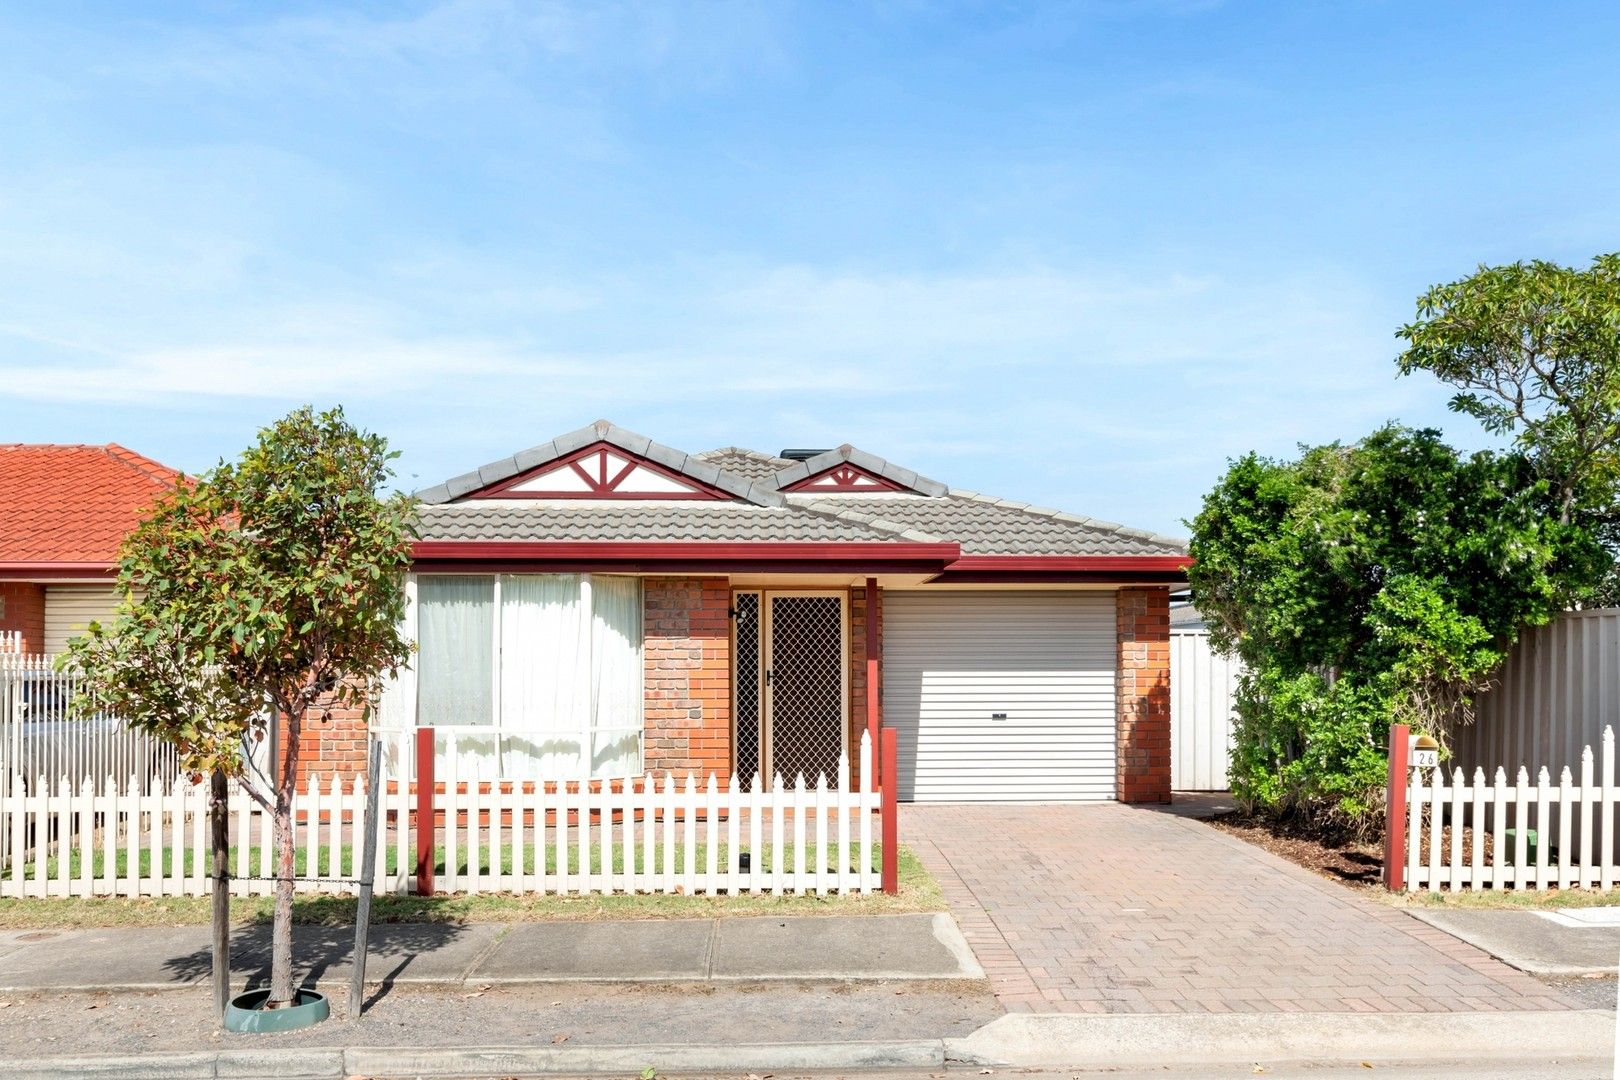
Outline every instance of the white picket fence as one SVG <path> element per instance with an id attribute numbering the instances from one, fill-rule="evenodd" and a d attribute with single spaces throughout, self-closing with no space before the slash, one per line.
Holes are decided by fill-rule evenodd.
<path id="1" fill-rule="evenodd" d="M 1431 770 L 1412 770 L 1408 788 L 1406 889 L 1412 890 L 1612 888 L 1620 868 L 1616 855 L 1616 810 L 1620 789 L 1616 786 L 1614 729 L 1605 727 L 1597 761 L 1589 744 L 1581 752 L 1578 779 L 1566 765 L 1555 782 L 1544 765 L 1532 784 L 1529 770 L 1521 766 L 1512 780 L 1501 766 L 1488 778 L 1483 768 L 1476 767 L 1471 778 L 1461 769 L 1453 769 L 1448 782 L 1445 765 Z"/>
<path id="2" fill-rule="evenodd" d="M 435 891 L 579 894 L 640 893 L 871 893 L 880 885 L 873 817 L 880 808 L 870 736 L 862 735 L 862 784 L 851 786 L 846 767 L 837 779 L 740 787 L 735 778 L 652 776 L 612 781 L 527 785 L 443 776 L 435 800 Z M 23 789 L 0 795 L 0 897 L 204 895 L 210 891 L 207 787 L 176 781 L 153 791 L 40 778 Z M 300 892 L 355 892 L 364 827 L 364 779 L 311 781 L 295 802 Z M 418 822 L 413 784 L 394 782 L 379 797 L 378 892 L 414 890 Z M 265 894 L 273 890 L 274 850 L 270 816 L 237 791 L 231 805 L 232 893 Z"/>

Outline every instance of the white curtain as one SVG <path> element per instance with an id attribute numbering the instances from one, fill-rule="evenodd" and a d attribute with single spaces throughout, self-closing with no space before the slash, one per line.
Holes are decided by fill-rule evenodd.
<path id="1" fill-rule="evenodd" d="M 641 771 L 641 744 L 643 721 L 642 590 L 640 579 L 600 576 L 591 578 L 592 616 L 591 650 L 592 714 L 591 769 L 594 777 L 616 777 L 634 775 Z"/>
<path id="2" fill-rule="evenodd" d="M 515 779 L 555 779 L 581 776 L 582 741 L 589 717 L 591 690 L 588 658 L 590 617 L 582 598 L 582 578 L 578 575 L 522 575 L 501 578 L 501 721 L 505 746 L 504 776 Z"/>
<path id="3" fill-rule="evenodd" d="M 431 575 L 418 579 L 417 724 L 425 726 L 493 724 L 493 577 L 449 575 Z"/>
<path id="4" fill-rule="evenodd" d="M 643 708 L 642 583 L 636 578 L 544 574 L 494 577 L 422 574 L 417 579 L 416 723 L 447 728 L 437 755 L 460 781 L 482 778 L 550 780 L 631 776 L 641 772 Z M 498 619 L 499 651 L 495 646 Z"/>

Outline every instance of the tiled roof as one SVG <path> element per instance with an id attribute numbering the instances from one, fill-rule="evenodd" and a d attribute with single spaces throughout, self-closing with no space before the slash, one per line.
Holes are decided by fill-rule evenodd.
<path id="1" fill-rule="evenodd" d="M 717 466 L 724 471 L 743 478 L 775 487 L 775 479 L 778 473 L 796 463 L 791 460 L 748 449 L 735 447 L 725 447 L 699 453 L 694 456 L 698 459 Z"/>
<path id="2" fill-rule="evenodd" d="M 645 458 L 663 467 L 750 503 L 766 506 L 782 506 L 785 499 L 775 488 L 723 470 L 700 457 L 656 442 L 604 419 L 570 433 L 416 493 L 421 501 L 428 504 L 443 504 L 534 469 L 598 442 L 604 442 L 633 455 Z"/>
<path id="3" fill-rule="evenodd" d="M 883 529 L 789 506 L 765 507 L 744 503 L 659 501 L 655 502 L 474 500 L 446 505 L 424 505 L 419 508 L 417 528 L 420 539 L 430 541 L 677 542 L 881 542 L 908 539 Z"/>
<path id="4" fill-rule="evenodd" d="M 809 509 L 884 528 L 909 530 L 960 543 L 963 555 L 1165 555 L 1186 553 L 1185 543 L 1175 539 L 1054 510 L 955 489 L 940 497 L 894 496 L 793 496 L 792 501 Z"/>
<path id="5" fill-rule="evenodd" d="M 802 463 L 740 447 L 725 447 L 689 455 L 603 421 L 419 493 L 424 503 L 418 520 L 422 540 L 488 540 L 606 542 L 886 541 L 959 543 L 963 555 L 1181 555 L 1187 550 L 1184 541 L 1089 518 L 955 489 L 846 444 Z M 736 502 L 574 500 L 455 500 L 598 442 L 606 442 L 732 495 Z M 904 494 L 786 494 L 778 489 L 847 461 L 910 490 Z"/>
<path id="6" fill-rule="evenodd" d="M 774 477 L 775 485 L 778 489 L 785 489 L 798 482 L 845 463 L 849 463 L 919 494 L 929 496 L 941 496 L 947 493 L 947 486 L 937 481 L 921 476 L 914 471 L 892 463 L 849 444 L 845 444 L 806 460 L 791 463 Z"/>
<path id="7" fill-rule="evenodd" d="M 145 510 L 176 481 L 180 473 L 116 444 L 98 445 L 0 444 L 0 564 L 53 563 L 115 564 L 120 541 L 136 526 Z"/>

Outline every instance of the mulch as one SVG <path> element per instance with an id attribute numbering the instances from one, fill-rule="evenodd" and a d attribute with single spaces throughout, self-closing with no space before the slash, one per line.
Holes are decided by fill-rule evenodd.
<path id="1" fill-rule="evenodd" d="M 1233 812 L 1210 817 L 1209 824 L 1327 878 L 1355 887 L 1370 888 L 1378 885 L 1381 879 L 1383 855 L 1381 845 L 1371 842 L 1339 839 L 1308 835 L 1262 817 Z"/>
<path id="2" fill-rule="evenodd" d="M 1380 885 L 1383 865 L 1383 849 L 1380 841 L 1313 835 L 1262 816 L 1231 812 L 1208 819 L 1209 824 L 1327 878 L 1356 888 L 1372 888 Z M 1474 839 L 1472 827 L 1463 826 L 1462 831 L 1462 864 L 1471 864 Z M 1488 832 L 1482 835 L 1484 865 L 1492 865 L 1494 838 Z M 1449 863 L 1452 826 L 1442 828 L 1442 854 Z M 1420 862 L 1429 861 L 1428 829 L 1420 850 Z"/>

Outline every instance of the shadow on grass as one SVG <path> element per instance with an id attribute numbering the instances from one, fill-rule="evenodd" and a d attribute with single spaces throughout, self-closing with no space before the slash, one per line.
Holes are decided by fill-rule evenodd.
<path id="1" fill-rule="evenodd" d="M 296 986 L 314 991 L 333 968 L 350 965 L 354 959 L 354 899 L 339 897 L 304 897 L 295 901 L 292 951 Z M 467 925 L 451 922 L 385 923 L 374 921 L 369 932 L 367 982 L 377 986 L 362 1006 L 367 1009 L 385 997 L 418 956 L 450 945 L 469 931 Z M 257 913 L 250 924 L 234 927 L 230 938 L 232 979 L 246 975 L 245 991 L 269 986 L 272 927 L 269 911 Z M 202 948 L 164 961 L 165 972 L 177 979 L 196 982 L 212 974 L 212 949 Z"/>

